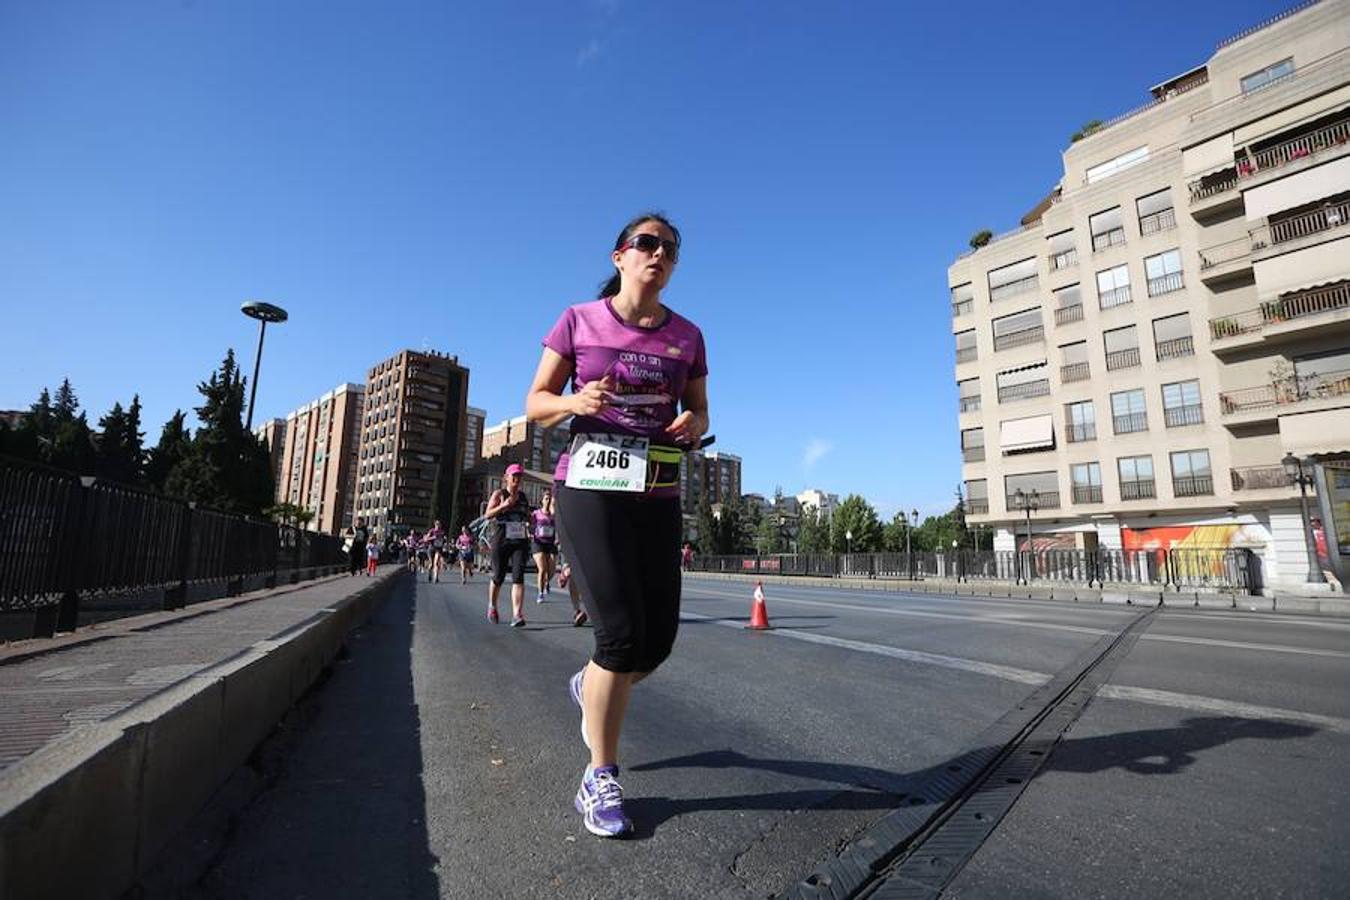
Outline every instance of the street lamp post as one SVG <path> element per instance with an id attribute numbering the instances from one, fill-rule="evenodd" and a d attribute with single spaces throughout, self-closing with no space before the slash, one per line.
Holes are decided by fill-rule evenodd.
<path id="1" fill-rule="evenodd" d="M 247 316 L 260 322 L 259 344 L 257 349 L 246 422 L 246 430 L 251 432 L 251 425 L 266 327 L 268 323 L 281 323 L 287 321 L 288 313 L 279 306 L 260 301 L 248 301 L 241 305 L 241 311 Z"/>
<path id="2" fill-rule="evenodd" d="M 917 509 L 912 509 L 910 515 L 910 526 L 906 530 L 906 552 L 908 559 L 910 572 L 909 575 L 911 582 L 914 578 L 915 572 L 914 559 L 911 548 L 911 534 L 913 527 L 917 527 L 918 515 Z"/>
<path id="3" fill-rule="evenodd" d="M 959 583 L 962 579 L 960 560 L 958 550 L 958 543 L 957 539 L 951 539 L 951 552 L 957 579 Z"/>
<path id="4" fill-rule="evenodd" d="M 1026 519 L 1026 543 L 1027 563 L 1022 574 L 1022 583 L 1029 583 L 1031 575 L 1032 532 L 1031 525 L 1031 512 L 1039 507 L 1039 495 L 1036 489 L 1026 492 L 1019 488 L 1013 494 L 1014 506 L 1025 511 Z"/>
<path id="5" fill-rule="evenodd" d="M 851 544 L 852 534 L 851 529 L 846 531 L 845 538 L 846 536 L 846 554 L 851 555 Z"/>
<path id="6" fill-rule="evenodd" d="M 1289 480 L 1297 483 L 1300 489 L 1300 503 L 1303 529 L 1309 568 L 1306 580 L 1309 583 L 1324 583 L 1325 579 L 1323 575 L 1312 530 L 1307 501 L 1306 488 L 1315 482 L 1312 473 L 1304 471 L 1303 461 L 1289 453 L 1281 461 Z"/>

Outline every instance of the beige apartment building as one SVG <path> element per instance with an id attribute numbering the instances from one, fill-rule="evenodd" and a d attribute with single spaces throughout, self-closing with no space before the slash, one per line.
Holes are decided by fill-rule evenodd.
<path id="1" fill-rule="evenodd" d="M 274 493 L 277 499 L 282 499 L 281 486 L 285 447 L 286 420 L 279 418 L 273 418 L 254 428 L 254 436 L 263 442 L 268 448 L 271 469 L 274 481 Z"/>
<path id="2" fill-rule="evenodd" d="M 478 464 L 483 459 L 483 439 L 486 416 L 486 410 L 470 406 L 466 410 L 465 448 L 463 462 L 463 470 L 466 471 Z"/>
<path id="3" fill-rule="evenodd" d="M 273 428 L 272 439 L 282 435 L 279 469 L 276 479 L 276 502 L 287 502 L 313 513 L 305 528 L 329 534 L 337 534 L 351 523 L 358 430 L 362 413 L 364 389 L 362 385 L 348 383 L 339 385 L 316 400 L 290 413 L 279 428 L 268 422 L 263 428 Z"/>
<path id="4" fill-rule="evenodd" d="M 368 370 L 365 408 L 361 426 L 354 512 L 383 538 L 412 529 L 422 531 L 438 518 L 449 528 L 455 511 L 466 444 L 468 369 L 458 364 L 457 358 L 442 353 L 405 350 Z"/>
<path id="5" fill-rule="evenodd" d="M 518 463 L 528 470 L 552 473 L 561 454 L 567 451 L 570 441 L 570 418 L 550 428 L 530 421 L 523 415 L 502 422 L 483 431 L 482 444 L 482 460 L 499 460 L 505 464 Z"/>
<path id="6" fill-rule="evenodd" d="M 1322 571 L 1345 580 L 1350 553 L 1350 0 L 1323 0 L 1303 5 L 1225 41 L 1204 64 L 1156 86 L 1150 103 L 1106 123 L 1063 151 L 1063 180 L 1022 220 L 1022 226 L 959 258 L 949 268 L 963 469 L 969 522 L 995 530 L 995 549 L 1025 548 L 1028 506 L 1034 548 L 1247 547 L 1259 555 L 1266 585 L 1302 584 L 1310 575 L 1310 543 Z M 1298 487 L 1283 464 L 1292 455 L 1308 478 L 1310 528 L 1305 530 Z"/>

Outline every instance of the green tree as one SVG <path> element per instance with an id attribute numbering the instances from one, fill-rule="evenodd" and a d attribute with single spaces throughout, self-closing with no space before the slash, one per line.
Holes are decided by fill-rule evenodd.
<path id="1" fill-rule="evenodd" d="M 119 401 L 115 403 L 111 411 L 99 420 L 100 435 L 97 442 L 98 448 L 96 471 L 99 476 L 117 482 L 127 484 L 139 484 L 142 478 L 144 461 L 143 434 L 140 430 L 140 419 L 141 407 L 138 394 L 128 409 L 124 411 Z"/>
<path id="2" fill-rule="evenodd" d="M 883 547 L 888 552 L 904 553 L 906 549 L 906 535 L 911 527 L 905 513 L 901 511 L 896 513 L 883 529 Z"/>
<path id="3" fill-rule="evenodd" d="M 185 426 L 185 413 L 179 409 L 163 427 L 158 444 L 149 452 L 145 470 L 146 481 L 156 490 L 164 493 L 169 474 L 187 456 L 191 449 L 191 433 Z"/>
<path id="4" fill-rule="evenodd" d="M 303 527 L 313 520 L 315 512 L 287 501 L 266 508 L 263 512 L 269 519 L 283 525 L 290 525 L 298 527 Z"/>
<path id="5" fill-rule="evenodd" d="M 696 519 L 697 535 L 696 550 L 700 556 L 711 556 L 719 554 L 719 522 L 713 514 L 710 504 L 706 496 L 701 497 L 697 508 Z"/>
<path id="6" fill-rule="evenodd" d="M 744 552 L 744 543 L 743 524 L 744 516 L 740 498 L 732 496 L 721 504 L 717 541 L 718 553 L 725 554 L 736 554 Z"/>
<path id="7" fill-rule="evenodd" d="M 860 495 L 850 494 L 840 504 L 832 517 L 831 549 L 836 553 L 853 552 L 874 552 L 882 547 L 882 528 L 875 509 Z M 850 532 L 853 538 L 846 537 Z"/>
<path id="8" fill-rule="evenodd" d="M 73 420 L 79 414 L 79 406 L 78 399 L 68 378 L 64 378 L 57 392 L 52 409 L 54 419 L 59 423 Z"/>
<path id="9" fill-rule="evenodd" d="M 786 539 L 778 524 L 776 516 L 771 513 L 761 517 L 755 536 L 755 548 L 758 553 L 765 554 L 785 553 L 788 549 Z"/>

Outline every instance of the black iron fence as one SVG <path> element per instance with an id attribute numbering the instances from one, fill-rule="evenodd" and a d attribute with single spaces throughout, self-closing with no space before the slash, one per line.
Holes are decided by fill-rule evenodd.
<path id="1" fill-rule="evenodd" d="M 696 571 L 749 574 L 908 579 L 945 578 L 959 581 L 998 580 L 1020 583 L 1052 582 L 1099 586 L 1110 584 L 1234 590 L 1257 594 L 1262 588 L 1259 559 L 1253 551 L 1243 548 L 1194 548 L 1163 550 L 1118 550 L 959 551 L 952 553 L 901 553 L 734 555 L 696 557 L 690 569 Z"/>
<path id="2" fill-rule="evenodd" d="M 339 566 L 345 559 L 339 538 L 202 508 L 116 484 L 80 477 L 19 461 L 0 459 L 0 627 L 0 636 L 48 636 L 59 630 L 71 630 L 81 619 L 81 607 L 111 597 L 157 594 L 159 608 L 180 608 L 193 598 L 239 593 L 248 579 L 270 586 L 306 571 Z"/>

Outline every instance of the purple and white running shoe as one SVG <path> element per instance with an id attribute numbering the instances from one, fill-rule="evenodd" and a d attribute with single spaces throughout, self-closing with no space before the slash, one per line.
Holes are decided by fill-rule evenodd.
<path id="1" fill-rule="evenodd" d="M 582 686 L 585 670 L 583 669 L 571 676 L 568 684 L 570 697 L 581 711 L 581 736 L 585 745 L 589 750 L 590 746 L 587 736 L 585 712 L 582 697 Z"/>
<path id="2" fill-rule="evenodd" d="M 612 765 L 586 769 L 574 801 L 575 808 L 583 814 L 585 828 L 593 834 L 604 837 L 621 837 L 632 832 L 633 824 L 623 811 L 623 790 L 617 779 L 619 768 Z"/>

